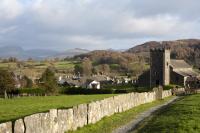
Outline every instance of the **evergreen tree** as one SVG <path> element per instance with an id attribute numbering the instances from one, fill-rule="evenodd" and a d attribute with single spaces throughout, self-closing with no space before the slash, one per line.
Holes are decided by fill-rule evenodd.
<path id="1" fill-rule="evenodd" d="M 54 71 L 50 68 L 47 68 L 43 74 L 42 75 L 41 79 L 40 80 L 43 88 L 44 86 L 46 93 L 51 94 L 55 94 L 57 91 L 57 82 Z"/>
<path id="2" fill-rule="evenodd" d="M 12 90 L 15 89 L 15 82 L 13 74 L 7 70 L 0 70 L 0 92 L 3 93 L 4 93 L 4 97 L 7 98 L 7 92 Z"/>

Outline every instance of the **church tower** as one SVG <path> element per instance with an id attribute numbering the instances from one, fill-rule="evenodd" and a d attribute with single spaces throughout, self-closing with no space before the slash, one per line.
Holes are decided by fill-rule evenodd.
<path id="1" fill-rule="evenodd" d="M 161 85 L 161 86 L 168 85 L 169 85 L 170 81 L 170 50 L 166 49 L 151 49 L 150 52 L 150 87 L 153 87 Z"/>

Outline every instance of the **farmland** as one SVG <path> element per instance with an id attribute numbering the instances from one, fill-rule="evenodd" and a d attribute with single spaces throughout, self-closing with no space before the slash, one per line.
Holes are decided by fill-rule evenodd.
<path id="1" fill-rule="evenodd" d="M 16 119 L 21 117 L 36 113 L 40 112 L 44 112 L 50 110 L 48 109 L 61 108 L 67 108 L 83 103 L 87 103 L 91 101 L 94 101 L 108 97 L 115 96 L 112 94 L 107 94 L 105 95 L 70 95 L 56 96 L 36 97 L 25 97 L 21 98 L 5 99 L 0 99 L 0 122 Z"/>
<path id="2" fill-rule="evenodd" d="M 48 67 L 53 67 L 55 68 L 57 73 L 72 73 L 74 69 L 74 65 L 78 63 L 74 61 L 53 61 L 55 62 L 47 61 L 25 61 L 23 62 L 5 62 L 7 63 L 1 62 L 0 65 L 0 69 L 8 69 L 14 72 L 19 74 L 26 75 L 29 77 L 39 77 L 44 70 Z"/>

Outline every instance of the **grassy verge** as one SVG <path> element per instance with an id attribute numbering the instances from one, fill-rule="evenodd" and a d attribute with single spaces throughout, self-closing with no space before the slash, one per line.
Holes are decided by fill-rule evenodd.
<path id="1" fill-rule="evenodd" d="M 95 124 L 91 124 L 84 127 L 76 131 L 70 132 L 71 133 L 110 133 L 115 129 L 123 125 L 124 125 L 132 120 L 140 113 L 145 111 L 154 106 L 162 104 L 171 99 L 173 97 L 170 97 L 163 100 L 156 101 L 151 103 L 144 104 L 129 110 L 125 112 L 115 114 L 112 116 L 103 118 L 103 119 Z"/>
<path id="2" fill-rule="evenodd" d="M 191 133 L 195 132 L 196 133 L 200 132 L 200 118 L 199 120 L 200 114 L 200 94 L 196 94 L 198 95 L 191 95 L 184 97 L 175 103 L 171 105 L 167 108 L 162 110 L 157 113 L 152 117 L 147 120 L 146 124 L 141 127 L 137 132 L 142 133 L 153 133 L 157 132 L 162 133 Z"/>
<path id="3" fill-rule="evenodd" d="M 0 122 L 2 122 L 19 118 L 25 116 L 35 113 L 40 112 L 44 112 L 54 108 L 66 108 L 83 103 L 88 103 L 88 102 L 97 100 L 102 99 L 108 97 L 115 96 L 112 94 L 108 94 L 104 95 L 70 95 L 56 96 L 36 97 L 28 97 L 9 99 L 0 99 Z"/>

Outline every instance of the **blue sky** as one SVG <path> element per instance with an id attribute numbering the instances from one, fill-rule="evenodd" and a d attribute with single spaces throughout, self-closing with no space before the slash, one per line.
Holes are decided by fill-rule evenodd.
<path id="1" fill-rule="evenodd" d="M 124 49 L 132 47 L 143 42 L 154 40 L 160 41 L 163 40 L 171 40 L 193 38 L 199 38 L 200 34 L 200 9 L 198 6 L 200 5 L 200 1 L 196 0 L 169 0 L 165 1 L 157 0 L 0 0 L 0 46 L 11 45 L 20 46 L 26 49 L 39 48 L 45 49 L 64 50 L 74 48 L 97 49 L 106 49 L 110 48 L 117 49 Z"/>

